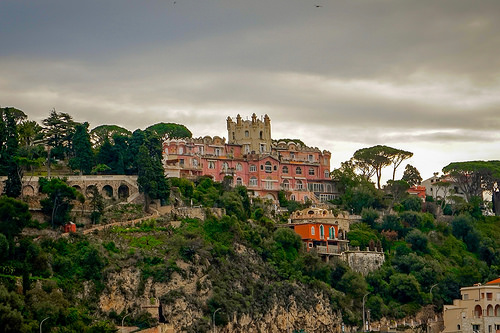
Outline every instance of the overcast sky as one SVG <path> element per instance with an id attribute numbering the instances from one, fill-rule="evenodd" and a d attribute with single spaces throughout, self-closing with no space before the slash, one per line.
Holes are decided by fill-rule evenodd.
<path id="1" fill-rule="evenodd" d="M 198 0 L 155 1 L 101 0 L 71 1 L 67 0 L 0 0 L 0 106 L 16 106 L 38 121 L 48 116 L 51 109 L 69 113 L 78 121 L 88 121 L 92 127 L 104 124 L 117 124 L 132 130 L 160 122 L 184 123 L 196 136 L 212 135 L 227 136 L 225 118 L 240 113 L 244 119 L 253 113 L 270 115 L 273 138 L 299 138 L 307 144 L 332 151 L 332 168 L 350 158 L 357 149 L 382 144 L 411 151 L 415 154 L 408 162 L 417 167 L 425 179 L 452 161 L 500 158 L 500 1 L 470 0 Z"/>

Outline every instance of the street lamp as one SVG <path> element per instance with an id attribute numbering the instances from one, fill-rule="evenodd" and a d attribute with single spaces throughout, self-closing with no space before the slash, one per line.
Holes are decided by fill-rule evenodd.
<path id="1" fill-rule="evenodd" d="M 431 300 L 432 302 L 432 295 L 433 297 L 432 293 L 432 289 L 438 285 L 439 284 L 435 284 L 433 285 L 432 285 L 430 289 Z"/>
<path id="2" fill-rule="evenodd" d="M 44 321 L 50 318 L 51 317 L 47 317 L 40 322 L 40 328 L 39 326 L 40 333 L 42 333 L 42 325 Z"/>
<path id="3" fill-rule="evenodd" d="M 222 309 L 220 308 L 219 308 L 215 310 L 213 314 L 213 332 L 216 333 L 215 317 L 215 314 L 220 310 Z"/>
<path id="4" fill-rule="evenodd" d="M 126 315 L 122 318 L 121 327 L 121 332 L 123 333 L 124 325 L 124 320 L 126 317 L 131 315 L 131 313 L 130 313 Z"/>
<path id="5" fill-rule="evenodd" d="M 365 300 L 366 296 L 370 294 L 369 292 L 367 293 L 363 296 L 362 306 L 363 308 L 363 330 L 362 330 L 364 333 L 365 329 Z"/>

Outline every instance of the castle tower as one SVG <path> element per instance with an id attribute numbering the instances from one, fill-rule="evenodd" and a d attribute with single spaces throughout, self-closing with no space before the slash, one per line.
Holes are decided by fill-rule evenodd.
<path id="1" fill-rule="evenodd" d="M 235 121 L 229 117 L 227 119 L 228 141 L 229 144 L 237 144 L 243 146 L 243 152 L 247 154 L 252 152 L 257 154 L 262 153 L 271 153 L 271 130 L 270 119 L 267 114 L 262 119 L 258 119 L 254 112 L 250 120 L 242 120 L 241 116 L 238 114 Z"/>

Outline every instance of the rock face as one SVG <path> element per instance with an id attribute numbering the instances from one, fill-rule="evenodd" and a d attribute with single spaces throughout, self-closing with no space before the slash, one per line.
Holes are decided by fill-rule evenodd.
<path id="1" fill-rule="evenodd" d="M 175 262 L 180 271 L 172 273 L 167 282 L 155 282 L 152 277 L 144 279 L 140 270 L 133 266 L 124 268 L 119 271 L 108 273 L 106 289 L 99 298 L 99 307 L 102 312 L 107 314 L 113 311 L 117 313 L 130 313 L 147 312 L 165 324 L 158 326 L 161 332 L 167 324 L 170 332 L 212 332 L 212 312 L 207 306 L 209 300 L 213 295 L 214 284 L 207 272 L 211 264 L 196 257 L 193 263 L 187 263 L 181 260 Z M 292 294 L 285 297 L 278 287 L 275 293 L 260 296 L 255 302 L 266 306 L 259 308 L 256 304 L 248 306 L 246 311 L 226 313 L 233 309 L 222 309 L 219 314 L 224 317 L 224 326 L 218 318 L 217 331 L 229 333 L 238 332 L 267 332 L 271 333 L 290 332 L 301 329 L 307 332 L 340 332 L 341 322 L 341 315 L 330 307 L 330 296 L 319 289 L 312 290 L 312 287 L 298 283 L 293 285 L 287 285 L 285 289 Z M 248 249 L 241 245 L 237 247 L 238 256 L 246 258 L 251 264 L 260 265 L 258 257 L 249 253 Z M 251 279 L 266 279 L 262 273 L 251 273 Z M 231 288 L 242 290 L 242 283 L 235 282 Z M 266 280 L 262 283 L 270 284 L 274 282 Z"/>

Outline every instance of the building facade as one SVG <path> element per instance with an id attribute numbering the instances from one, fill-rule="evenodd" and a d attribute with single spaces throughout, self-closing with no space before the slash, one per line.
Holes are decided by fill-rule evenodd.
<path id="1" fill-rule="evenodd" d="M 351 219 L 347 212 L 334 213 L 330 210 L 318 207 L 312 207 L 302 210 L 293 212 L 290 217 L 289 223 L 280 225 L 294 230 L 301 238 L 306 251 L 314 250 L 327 261 L 335 257 L 348 263 L 351 268 L 356 271 L 366 275 L 371 271 L 378 269 L 384 263 L 385 257 L 382 248 L 367 249 L 367 251 L 362 251 L 358 248 L 353 248 L 349 246 L 349 242 L 347 235 L 350 229 L 350 223 L 359 221 L 356 219 Z"/>
<path id="2" fill-rule="evenodd" d="M 250 192 L 257 196 L 277 200 L 279 191 L 284 190 L 288 199 L 300 201 L 322 201 L 334 199 L 338 194 L 333 182 L 330 177 L 330 165 L 331 153 L 325 150 L 321 151 L 317 148 L 308 147 L 294 141 L 272 141 L 270 118 L 266 115 L 259 120 L 254 113 L 250 120 L 243 120 L 239 114 L 235 119 L 227 117 L 228 143 L 225 138 L 207 136 L 202 138 L 182 139 L 166 139 L 163 144 L 164 164 L 165 172 L 167 177 L 184 177 L 193 179 L 202 176 L 208 176 L 217 181 L 230 180 L 234 186 L 241 185 L 246 186 Z"/>
<path id="3" fill-rule="evenodd" d="M 443 332 L 448 333 L 454 332 L 473 333 L 500 333 L 500 278 L 489 282 L 484 285 L 478 284 L 471 287 L 460 288 L 461 298 L 453 301 L 453 305 L 445 305 L 443 310 L 444 328 Z"/>

